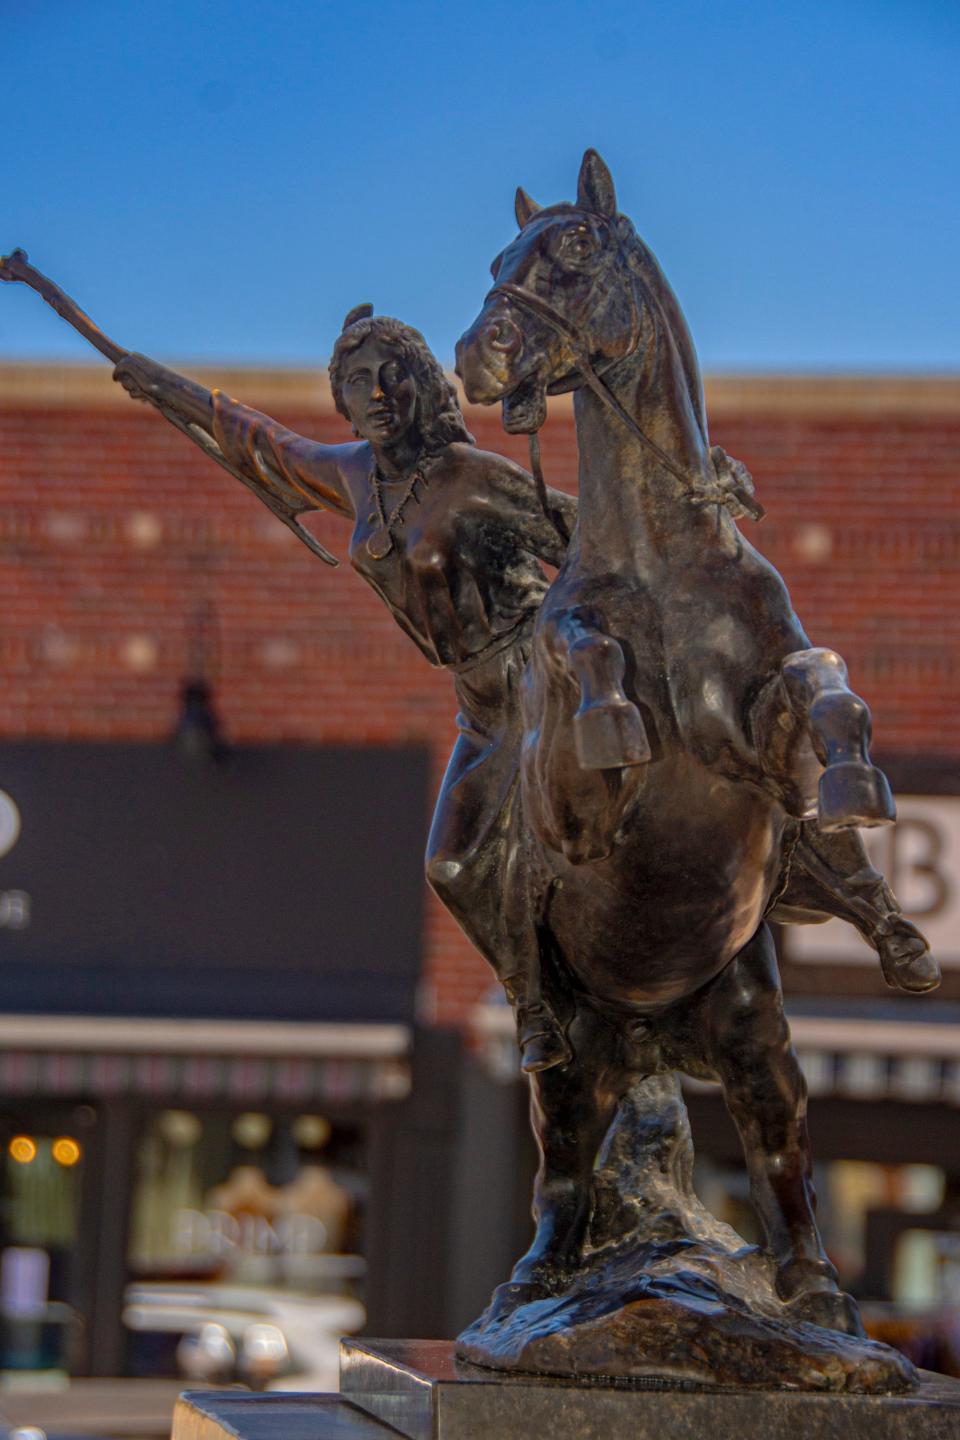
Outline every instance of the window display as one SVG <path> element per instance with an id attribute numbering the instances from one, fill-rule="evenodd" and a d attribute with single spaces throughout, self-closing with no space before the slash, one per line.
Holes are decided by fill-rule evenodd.
<path id="1" fill-rule="evenodd" d="M 166 1109 L 153 1114 L 137 1148 L 129 1246 L 130 1281 L 124 1318 L 130 1337 L 130 1364 L 133 1374 L 175 1374 L 185 1369 L 195 1378 L 242 1377 L 249 1383 L 274 1383 L 286 1373 L 302 1378 L 335 1363 L 336 1337 L 363 1324 L 364 1226 L 368 1190 L 366 1145 L 362 1129 L 315 1113 L 279 1117 L 265 1113 Z"/>

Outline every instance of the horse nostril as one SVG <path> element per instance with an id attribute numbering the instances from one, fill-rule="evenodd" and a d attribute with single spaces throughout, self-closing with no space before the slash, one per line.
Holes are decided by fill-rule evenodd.
<path id="1" fill-rule="evenodd" d="M 521 335 L 515 324 L 508 319 L 502 317 L 493 321 L 488 325 L 484 338 L 491 349 L 506 353 L 514 353 L 519 350 L 521 343 Z"/>

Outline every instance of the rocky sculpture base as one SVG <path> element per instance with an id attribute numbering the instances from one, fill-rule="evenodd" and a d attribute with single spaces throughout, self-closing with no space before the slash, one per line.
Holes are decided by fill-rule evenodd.
<path id="1" fill-rule="evenodd" d="M 748 1257 L 758 1283 L 749 1303 L 738 1292 L 745 1277 L 703 1247 L 679 1248 L 641 1244 L 590 1264 L 556 1298 L 523 1303 L 500 1314 L 496 1305 L 457 1340 L 457 1355 L 464 1360 L 500 1370 L 582 1379 L 633 1380 L 647 1378 L 704 1386 L 881 1394 L 909 1391 L 917 1384 L 914 1368 L 902 1354 L 885 1345 L 789 1318 L 789 1308 L 778 1302 L 755 1256 Z"/>
<path id="2" fill-rule="evenodd" d="M 634 1087 L 613 1128 L 597 1178 L 593 1228 L 583 1265 L 560 1289 L 543 1299 L 522 1285 L 501 1285 L 484 1315 L 459 1337 L 456 1354 L 463 1360 L 499 1370 L 576 1378 L 657 1379 L 684 1384 L 876 1394 L 911 1390 L 917 1383 L 916 1371 L 906 1358 L 890 1347 L 829 1328 L 835 1297 L 825 1298 L 821 1314 L 809 1300 L 786 1304 L 776 1293 L 773 1261 L 705 1210 L 692 1189 L 693 1152 L 686 1109 L 674 1076 L 654 1076 Z"/>

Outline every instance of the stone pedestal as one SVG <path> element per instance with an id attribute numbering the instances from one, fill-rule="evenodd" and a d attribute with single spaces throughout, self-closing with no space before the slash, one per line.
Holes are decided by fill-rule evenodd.
<path id="1" fill-rule="evenodd" d="M 960 1440 L 960 1382 L 922 1372 L 919 1388 L 909 1394 L 879 1395 L 694 1387 L 653 1380 L 615 1384 L 500 1374 L 458 1362 L 452 1342 L 369 1341 L 345 1340 L 341 1346 L 341 1395 L 186 1394 L 178 1404 L 172 1440 L 390 1440 L 399 1434 L 409 1440 L 776 1440 L 793 1435 L 804 1440 Z"/>

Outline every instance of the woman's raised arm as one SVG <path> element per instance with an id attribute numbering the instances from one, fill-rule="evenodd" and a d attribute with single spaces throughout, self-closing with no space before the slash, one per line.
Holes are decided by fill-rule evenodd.
<path id="1" fill-rule="evenodd" d="M 298 516 L 308 510 L 329 509 L 352 519 L 354 510 L 341 468 L 356 446 L 328 446 L 299 435 L 266 416 L 231 399 L 218 390 L 212 391 L 140 355 L 127 355 L 115 367 L 114 377 L 135 398 L 148 401 L 223 467 L 242 482 L 318 556 L 334 566 L 337 560 L 300 524 Z"/>
<path id="2" fill-rule="evenodd" d="M 151 402 L 165 417 L 245 485 L 318 556 L 334 566 L 336 559 L 299 523 L 299 515 L 309 509 L 328 508 L 350 517 L 354 512 L 340 466 L 354 446 L 331 447 L 312 442 L 202 386 L 142 356 L 129 353 L 110 339 L 60 287 L 29 264 L 25 251 L 17 250 L 0 258 L 0 281 L 24 283 L 37 292 L 55 311 L 115 365 L 114 377 L 136 398 Z"/>

